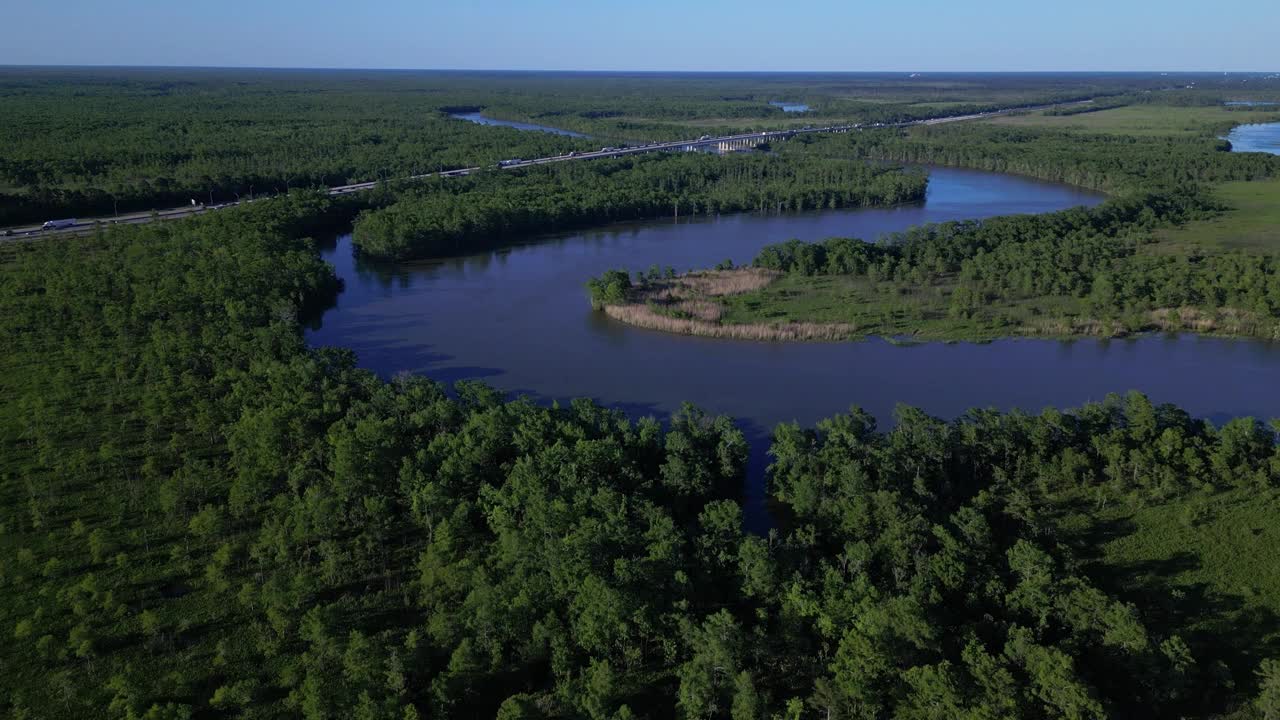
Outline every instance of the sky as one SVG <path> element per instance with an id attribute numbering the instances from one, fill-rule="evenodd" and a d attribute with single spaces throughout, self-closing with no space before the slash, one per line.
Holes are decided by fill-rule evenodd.
<path id="1" fill-rule="evenodd" d="M 1033 71 L 1178 70 L 1280 71 L 1280 0 L 774 0 L 487 0 L 259 0 L 250 3 L 159 0 L 0 0 L 0 64 L 207 66 L 448 69 L 770 71 Z"/>

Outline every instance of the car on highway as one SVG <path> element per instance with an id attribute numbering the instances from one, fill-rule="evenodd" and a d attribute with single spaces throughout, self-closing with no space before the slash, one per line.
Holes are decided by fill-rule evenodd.
<path id="1" fill-rule="evenodd" d="M 6 229 L 1 233 L 0 234 L 4 237 L 9 237 L 13 235 L 13 231 L 10 229 Z"/>
<path id="2" fill-rule="evenodd" d="M 43 230 L 50 230 L 63 229 L 73 227 L 76 223 L 76 219 L 63 219 L 59 220 L 51 220 L 44 223 L 41 228 Z"/>

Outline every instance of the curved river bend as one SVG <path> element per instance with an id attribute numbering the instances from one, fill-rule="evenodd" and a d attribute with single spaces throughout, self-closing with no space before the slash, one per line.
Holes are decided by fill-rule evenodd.
<path id="1" fill-rule="evenodd" d="M 386 376 L 407 369 L 446 382 L 471 378 L 543 401 L 588 396 L 636 415 L 667 416 L 684 401 L 738 418 L 753 445 L 752 480 L 747 490 L 749 521 L 756 527 L 763 525 L 762 478 L 769 431 L 776 423 L 795 420 L 806 425 L 859 404 L 888 425 L 896 403 L 915 405 L 932 414 L 951 418 L 974 406 L 1035 411 L 1048 406 L 1071 407 L 1131 388 L 1218 421 L 1237 415 L 1280 416 L 1280 345 L 1185 336 L 1067 342 L 1023 339 L 992 342 L 896 346 L 880 339 L 845 343 L 777 344 L 669 335 L 618 324 L 589 309 L 582 286 L 587 278 L 613 267 L 640 269 L 656 264 L 684 269 L 706 267 L 727 258 L 748 263 L 762 246 L 795 237 L 811 240 L 837 235 L 869 238 L 925 222 L 1049 211 L 1102 201 L 1099 194 L 1025 178 L 935 167 L 925 203 L 888 209 L 824 211 L 776 216 L 741 215 L 624 225 L 556 236 L 506 250 L 428 263 L 378 266 L 355 260 L 348 235 L 323 251 L 347 285 L 335 304 L 308 333 L 311 344 L 347 346 L 357 351 L 362 365 Z"/>

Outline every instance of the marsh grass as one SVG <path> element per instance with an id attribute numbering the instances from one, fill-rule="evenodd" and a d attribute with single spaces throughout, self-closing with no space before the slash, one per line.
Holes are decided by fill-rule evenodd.
<path id="1" fill-rule="evenodd" d="M 680 334 L 762 341 L 807 341 L 848 339 L 857 335 L 857 327 L 850 323 L 789 322 L 779 323 L 722 323 L 725 308 L 718 299 L 762 290 L 780 276 L 778 272 L 755 268 L 693 272 L 668 279 L 653 279 L 630 291 L 626 303 L 607 305 L 602 309 L 609 317 L 634 326 Z"/>
<path id="2" fill-rule="evenodd" d="M 1256 313 L 1236 308 L 1167 307 L 1110 318 L 1093 316 L 1078 298 L 1055 303 L 1043 298 L 980 308 L 963 319 L 947 315 L 948 293 L 911 293 L 905 297 L 888 296 L 884 288 L 869 282 L 827 277 L 797 277 L 757 268 L 692 272 L 669 279 L 651 279 L 628 290 L 625 302 L 602 307 L 609 317 L 639 327 L 678 334 L 762 341 L 827 341 L 855 339 L 866 336 L 909 337 L 914 340 L 985 341 L 1003 337 L 1124 337 L 1153 332 L 1189 332 L 1205 335 L 1280 340 L 1280 324 Z"/>
<path id="3" fill-rule="evenodd" d="M 1254 337 L 1269 340 L 1280 340 L 1280 327 L 1255 313 L 1235 308 L 1221 308 L 1209 310 L 1185 306 L 1176 308 L 1160 308 L 1125 319 L 1102 319 L 1086 316 L 1040 318 L 1017 329 L 1017 333 L 1024 336 L 1071 337 L 1122 337 L 1149 332 L 1186 332 L 1214 336 L 1239 337 Z"/>

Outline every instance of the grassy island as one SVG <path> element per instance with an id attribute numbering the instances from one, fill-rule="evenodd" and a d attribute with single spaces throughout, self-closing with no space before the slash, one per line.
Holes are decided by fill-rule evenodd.
<path id="1" fill-rule="evenodd" d="M 1113 197 L 1095 209 L 1078 208 L 1040 216 L 1015 216 L 931 225 L 874 239 L 833 238 L 818 242 L 789 241 L 765 248 L 751 263 L 753 282 L 741 287 L 712 272 L 696 272 L 656 284 L 644 283 L 613 299 L 596 296 L 596 302 L 614 318 L 649 328 L 700 335 L 771 340 L 835 340 L 875 335 L 940 340 L 988 340 L 1003 337 L 1121 336 L 1150 331 L 1182 331 L 1224 336 L 1280 340 L 1280 231 L 1275 221 L 1280 202 L 1280 157 L 1257 153 L 1235 153 L 1218 137 L 1234 118 L 1253 121 L 1277 116 L 1217 108 L 1107 108 L 1083 115 L 1035 115 L 984 123 L 821 138 L 784 149 L 813 156 L 858 156 L 904 162 L 928 162 L 1014 172 L 1106 190 Z"/>

